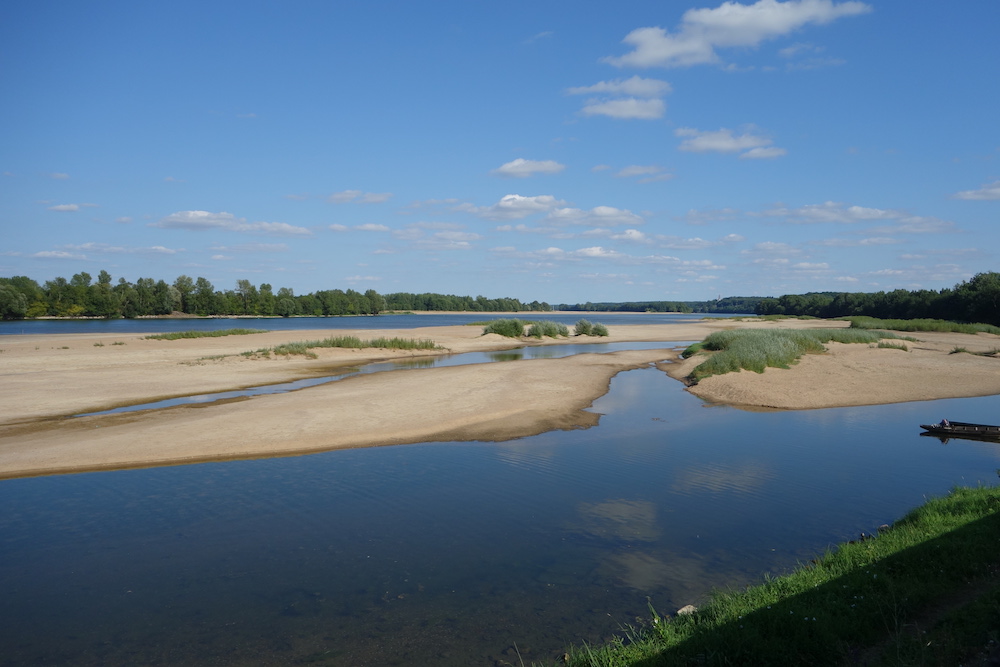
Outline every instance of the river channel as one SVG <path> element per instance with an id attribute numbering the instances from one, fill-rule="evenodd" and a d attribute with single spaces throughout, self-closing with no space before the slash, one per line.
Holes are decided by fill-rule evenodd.
<path id="1" fill-rule="evenodd" d="M 621 373 L 591 409 L 602 415 L 599 426 L 496 443 L 434 443 L 339 451 L 302 456 L 0 481 L 0 588 L 0 665 L 51 664 L 98 665 L 493 665 L 554 661 L 568 643 L 597 642 L 648 618 L 648 604 L 665 613 L 699 600 L 714 588 L 744 585 L 787 570 L 836 543 L 891 522 L 931 495 L 942 495 L 956 484 L 996 484 L 1000 450 L 988 443 L 920 437 L 918 423 L 942 419 L 995 423 L 1000 396 L 796 412 L 749 412 L 705 404 L 659 370 L 645 368 Z"/>

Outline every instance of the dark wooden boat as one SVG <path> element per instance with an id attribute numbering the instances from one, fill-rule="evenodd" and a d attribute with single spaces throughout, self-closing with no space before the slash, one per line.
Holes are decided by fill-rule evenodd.
<path id="1" fill-rule="evenodd" d="M 948 421 L 942 421 L 941 423 L 925 425 L 920 425 L 928 434 L 943 438 L 966 438 L 982 440 L 1000 441 L 1000 426 Z"/>

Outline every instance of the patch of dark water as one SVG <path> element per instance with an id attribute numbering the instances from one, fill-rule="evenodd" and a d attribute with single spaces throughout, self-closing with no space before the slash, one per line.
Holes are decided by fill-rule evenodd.
<path id="1" fill-rule="evenodd" d="M 523 347 L 510 350 L 493 352 L 475 352 L 436 356 L 428 355 L 386 362 L 371 363 L 333 375 L 259 386 L 245 389 L 181 397 L 74 415 L 80 417 L 95 416 L 166 408 L 175 406 L 197 404 L 202 405 L 230 399 L 284 393 L 328 383 L 358 375 L 417 368 L 444 367 L 529 359 L 558 358 L 586 353 L 606 353 L 624 350 L 667 349 L 688 345 L 683 342 L 660 342 L 652 343 L 636 342 L 632 343 L 597 343 Z"/>
<path id="2" fill-rule="evenodd" d="M 1000 407 L 1000 397 L 811 411 L 754 413 L 704 405 L 658 369 L 647 368 L 619 374 L 592 410 L 602 414 L 600 425 L 587 430 L 549 433 L 504 443 L 443 443 L 341 451 L 298 457 L 1 481 L 0 490 L 0 624 L 0 664 L 143 664 L 234 665 L 280 664 L 484 666 L 554 661 L 568 643 L 597 642 L 648 618 L 647 601 L 663 614 L 698 600 L 713 588 L 740 586 L 789 569 L 835 544 L 898 518 L 930 495 L 944 495 L 954 484 L 995 484 L 1000 451 L 996 445 L 920 438 L 918 424 L 939 416 L 982 423 Z"/>

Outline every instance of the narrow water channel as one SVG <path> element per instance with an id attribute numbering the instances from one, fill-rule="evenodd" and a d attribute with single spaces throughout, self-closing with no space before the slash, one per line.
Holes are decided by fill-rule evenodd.
<path id="1" fill-rule="evenodd" d="M 188 396 L 126 406 L 106 410 L 72 415 L 78 417 L 103 415 L 157 409 L 190 404 L 204 404 L 228 399 L 284 393 L 324 384 L 358 375 L 418 368 L 442 367 L 511 361 L 527 359 L 558 358 L 587 353 L 607 353 L 625 350 L 668 349 L 684 346 L 690 343 L 678 342 L 621 342 L 609 343 L 570 344 L 554 346 L 528 346 L 501 351 L 419 356 L 386 362 L 371 363 L 333 375 L 259 386 L 246 389 Z"/>

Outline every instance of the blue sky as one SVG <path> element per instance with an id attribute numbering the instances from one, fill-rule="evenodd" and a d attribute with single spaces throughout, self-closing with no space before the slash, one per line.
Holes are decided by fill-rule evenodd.
<path id="1" fill-rule="evenodd" d="M 978 272 L 998 270 L 1000 198 L 1000 4 L 994 0 L 928 1 L 591 2 L 113 2 L 8 0 L 0 10 L 0 276 L 26 275 L 40 281 L 104 269 L 117 279 L 206 277 L 219 289 L 233 289 L 238 278 L 304 292 L 332 289 L 455 293 L 547 301 L 699 300 L 721 296 L 950 287 Z"/>

